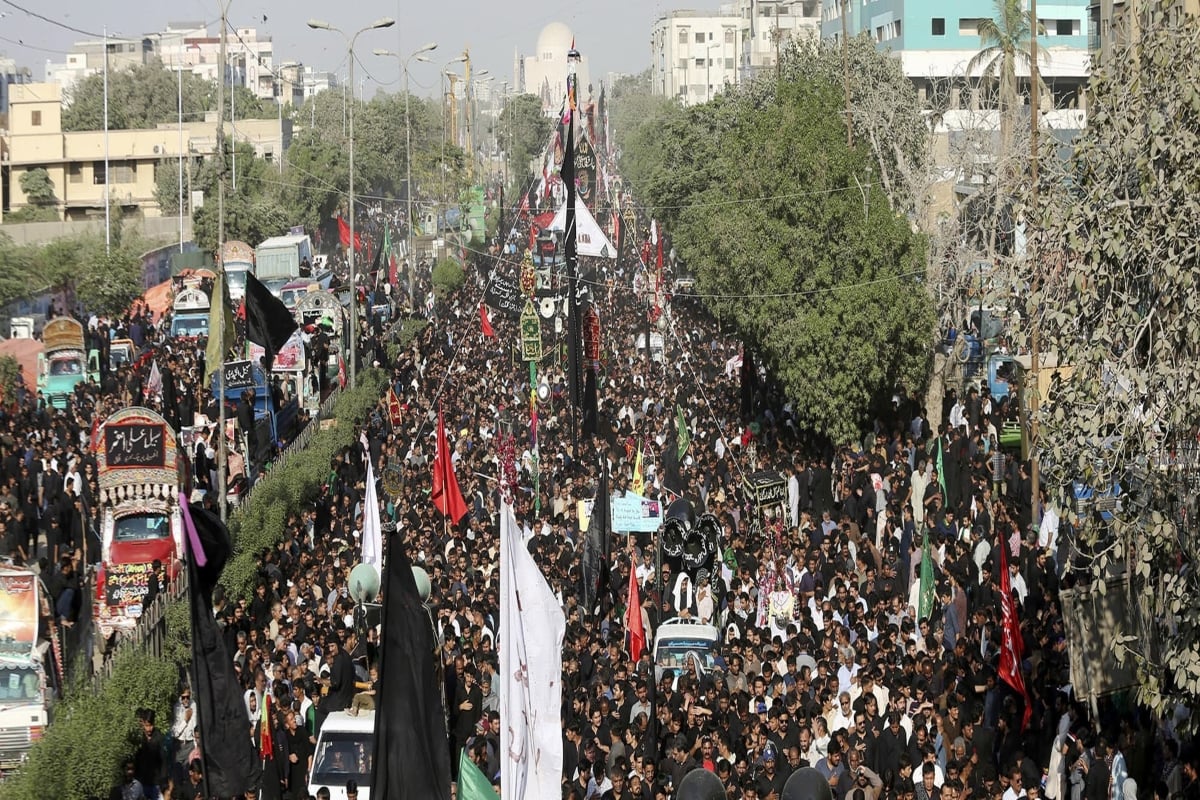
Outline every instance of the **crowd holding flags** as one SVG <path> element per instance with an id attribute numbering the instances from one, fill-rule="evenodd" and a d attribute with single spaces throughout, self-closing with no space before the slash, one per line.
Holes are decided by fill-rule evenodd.
<path id="1" fill-rule="evenodd" d="M 452 454 L 447 441 L 443 415 L 439 410 L 437 433 L 437 448 L 433 466 L 432 487 L 431 500 L 435 506 L 451 524 L 456 524 L 468 512 L 455 475 Z"/>
<path id="2" fill-rule="evenodd" d="M 1002 616 L 1000 657 L 998 673 L 1001 679 L 1024 698 L 1024 708 L 1021 729 L 1023 733 L 1028 726 L 1032 713 L 1032 702 L 1025 683 L 1022 668 L 1022 662 L 1024 655 L 1024 644 L 1019 624 L 1015 598 L 1012 590 L 1008 564 L 1008 542 L 1001 542 L 999 547 L 1000 595 Z"/>

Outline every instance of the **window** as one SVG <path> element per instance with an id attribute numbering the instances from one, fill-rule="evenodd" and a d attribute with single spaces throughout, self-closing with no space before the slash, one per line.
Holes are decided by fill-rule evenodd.
<path id="1" fill-rule="evenodd" d="M 115 184 L 128 184 L 136 182 L 136 162 L 130 161 L 111 163 L 112 173 L 111 181 Z"/>
<path id="2" fill-rule="evenodd" d="M 707 39 L 709 42 L 713 41 L 714 37 L 714 35 L 712 31 L 708 32 Z"/>
<path id="3" fill-rule="evenodd" d="M 724 31 L 724 42 L 727 44 L 733 44 L 735 40 L 734 37 L 734 32 L 731 28 Z"/>
<path id="4" fill-rule="evenodd" d="M 900 38 L 902 34 L 902 21 L 897 20 L 893 23 L 894 29 L 894 38 Z"/>
<path id="5" fill-rule="evenodd" d="M 703 68 L 706 66 L 706 58 L 696 58 L 694 62 L 696 67 Z"/>
<path id="6" fill-rule="evenodd" d="M 695 34 L 695 43 L 699 44 L 703 44 L 705 41 L 705 34 L 702 32 Z"/>
<path id="7" fill-rule="evenodd" d="M 686 58 L 680 58 L 679 63 L 678 69 L 686 71 L 688 67 L 688 62 Z"/>
<path id="8" fill-rule="evenodd" d="M 707 59 L 707 66 L 711 68 L 714 64 L 714 59 L 710 57 L 710 58 Z"/>
<path id="9" fill-rule="evenodd" d="M 877 26 L 875 30 L 875 35 L 876 41 L 883 41 L 885 37 L 884 34 L 884 28 L 881 26 Z"/>
<path id="10" fill-rule="evenodd" d="M 735 63 L 733 58 L 724 58 L 724 68 L 727 70 L 733 70 L 735 67 Z"/>
<path id="11" fill-rule="evenodd" d="M 1055 22 L 1056 35 L 1061 36 L 1069 36 L 1074 35 L 1078 32 L 1075 30 L 1076 22 L 1077 21 L 1069 19 L 1060 19 Z"/>
<path id="12" fill-rule="evenodd" d="M 73 163 L 68 165 L 67 169 L 68 181 L 73 184 L 79 184 L 83 182 L 83 173 L 81 165 L 77 163 Z"/>
<path id="13" fill-rule="evenodd" d="M 959 36 L 977 37 L 979 34 L 979 25 L 981 21 L 979 18 L 959 18 Z"/>
<path id="14" fill-rule="evenodd" d="M 35 127 L 40 127 L 42 123 L 42 114 L 41 110 L 32 110 L 31 113 L 31 125 Z"/>
<path id="15" fill-rule="evenodd" d="M 688 32 L 685 30 L 680 30 L 678 37 L 679 44 L 688 44 Z"/>
<path id="16" fill-rule="evenodd" d="M 102 185 L 106 183 L 106 170 L 105 163 L 102 161 L 93 162 L 93 181 L 94 185 Z"/>

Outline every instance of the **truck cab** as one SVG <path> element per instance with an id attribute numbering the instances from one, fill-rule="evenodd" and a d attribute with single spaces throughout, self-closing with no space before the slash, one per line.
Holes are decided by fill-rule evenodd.
<path id="1" fill-rule="evenodd" d="M 99 362 L 97 354 L 85 354 L 82 323 L 67 317 L 61 317 L 48 322 L 43 330 L 43 352 L 38 355 L 38 389 L 50 404 L 59 409 L 65 408 L 69 398 L 77 385 L 89 379 L 99 381 Z"/>
<path id="2" fill-rule="evenodd" d="M 174 302 L 170 333 L 173 338 L 189 341 L 208 336 L 210 299 L 200 288 L 186 288 L 179 292 Z"/>
<path id="3" fill-rule="evenodd" d="M 374 728 L 376 711 L 362 711 L 357 717 L 344 711 L 330 713 L 321 728 L 316 744 L 308 780 L 307 794 L 317 796 L 319 789 L 324 786 L 329 790 L 330 800 L 347 800 L 346 787 L 347 780 L 355 780 L 358 786 L 358 800 L 370 800 L 374 752 Z"/>
<path id="4" fill-rule="evenodd" d="M 255 256 L 254 249 L 244 242 L 233 240 L 225 242 L 221 261 L 225 276 L 225 281 L 230 301 L 237 305 L 244 299 L 247 276 L 255 273 Z"/>
<path id="5" fill-rule="evenodd" d="M 39 642 L 38 635 L 44 599 L 43 586 L 31 570 L 0 564 L 0 767 L 7 769 L 15 768 L 25 759 L 34 742 L 40 739 L 47 723 L 47 711 L 50 692 L 43 660 L 49 648 L 47 643 Z"/>

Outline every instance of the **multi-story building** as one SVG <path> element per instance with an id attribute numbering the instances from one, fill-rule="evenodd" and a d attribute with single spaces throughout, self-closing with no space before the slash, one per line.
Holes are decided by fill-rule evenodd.
<path id="1" fill-rule="evenodd" d="M 28 83 L 32 81 L 31 71 L 26 67 L 18 67 L 13 59 L 0 57 L 0 115 L 6 114 L 8 109 L 9 90 L 10 85 Z M 4 127 L 4 120 L 0 117 L 0 128 Z"/>
<path id="2" fill-rule="evenodd" d="M 1087 10 L 1088 30 L 1088 46 L 1094 61 L 1098 63 L 1110 57 L 1115 50 L 1138 38 L 1138 30 L 1146 24 L 1143 18 L 1151 4 L 1151 0 L 1091 0 Z M 1171 24 L 1180 24 L 1188 17 L 1200 17 L 1200 0 L 1171 0 L 1165 3 L 1161 0 L 1154 0 L 1154 5 L 1161 7 Z"/>
<path id="3" fill-rule="evenodd" d="M 727 84 L 737 81 L 739 57 L 738 20 L 732 13 L 718 14 L 703 11 L 675 10 L 656 20 L 651 36 L 652 65 L 651 78 L 654 93 L 668 97 L 677 97 L 683 104 L 706 103 Z"/>
<path id="4" fill-rule="evenodd" d="M 185 69 L 214 82 L 220 74 L 220 32 L 211 36 L 203 22 L 170 22 L 165 31 L 146 35 L 138 39 L 107 38 L 109 70 L 150 63 L 156 59 L 169 69 Z M 278 82 L 274 69 L 273 44 L 270 37 L 260 37 L 255 28 L 241 28 L 228 33 L 226 37 L 227 74 L 231 85 L 247 87 L 260 99 L 275 99 L 278 89 Z M 67 99 L 75 83 L 104 69 L 105 40 L 77 42 L 62 63 L 46 63 L 46 81 L 62 85 Z"/>
<path id="5" fill-rule="evenodd" d="M 979 93 L 980 70 L 968 75 L 968 63 L 984 46 L 978 31 L 981 20 L 995 16 L 994 0 L 956 0 L 952 4 L 939 0 L 822 0 L 821 36 L 838 39 L 844 32 L 852 37 L 865 32 L 873 38 L 879 48 L 891 51 L 900 61 L 906 75 L 913 81 L 923 99 L 940 84 L 952 86 L 953 108 L 976 109 L 988 103 L 987 95 Z M 1051 96 L 1042 98 L 1043 111 L 1082 108 L 1085 101 L 1082 90 L 1090 73 L 1086 31 L 1089 0 L 1045 0 L 1038 5 L 1039 22 L 1045 31 L 1039 40 L 1047 55 L 1038 64 L 1040 76 Z M 1029 70 L 1023 62 L 1017 65 L 1020 91 L 1027 93 Z"/>
<path id="6" fill-rule="evenodd" d="M 656 21 L 651 34 L 651 89 L 657 94 L 678 98 L 685 104 L 707 102 L 727 85 L 740 83 L 777 64 L 780 53 L 790 39 L 817 36 L 819 23 L 819 0 L 737 0 L 722 6 L 718 11 L 677 10 L 666 13 Z"/>
<path id="7" fill-rule="evenodd" d="M 54 186 L 57 212 L 66 220 L 82 219 L 104 210 L 106 194 L 128 212 L 152 218 L 161 214 L 155 195 L 155 170 L 161 162 L 174 163 L 182 156 L 190 160 L 207 158 L 216 152 L 216 112 L 203 121 L 185 122 L 182 127 L 167 123 L 150 130 L 111 130 L 106 137 L 103 131 L 63 132 L 61 123 L 62 88 L 59 84 L 45 83 L 12 86 L 8 132 L 0 141 L 0 175 L 6 183 L 1 194 L 8 202 L 5 212 L 28 205 L 20 184 L 22 175 L 39 167 L 46 170 Z M 252 144 L 258 155 L 271 161 L 279 158 L 290 140 L 291 121 L 286 119 L 246 120 L 239 120 L 235 130 L 226 125 L 226 136 Z"/>

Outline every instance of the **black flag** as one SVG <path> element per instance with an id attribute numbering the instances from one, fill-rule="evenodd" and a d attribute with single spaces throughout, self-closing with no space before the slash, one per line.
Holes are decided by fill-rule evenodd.
<path id="1" fill-rule="evenodd" d="M 587 439 L 598 434 L 599 429 L 598 391 L 596 370 L 593 364 L 588 364 L 584 369 L 584 388 L 582 402 L 582 435 Z"/>
<path id="2" fill-rule="evenodd" d="M 382 620 L 383 642 L 379 662 L 380 678 L 375 719 L 375 743 L 372 797 L 378 800 L 450 800 L 451 771 L 445 712 L 441 691 L 442 683 L 437 666 L 437 639 L 429 612 L 421 601 L 400 533 L 390 535 L 385 561 Z"/>
<path id="3" fill-rule="evenodd" d="M 213 613 L 212 594 L 232 549 L 229 531 L 216 515 L 200 507 L 189 507 L 184 499 L 183 504 L 188 550 L 189 585 L 192 644 L 193 697 L 202 739 L 203 774 L 207 785 L 205 796 L 226 797 L 241 797 L 248 791 L 258 792 L 261 776 L 261 768 L 254 742 L 249 735 L 250 724 L 232 661 Z"/>
<path id="4" fill-rule="evenodd" d="M 247 274 L 245 293 L 245 309 L 248 340 L 263 347 L 266 352 L 263 366 L 264 370 L 270 370 L 275 356 L 297 329 L 298 325 L 292 314 L 280 299 L 271 294 L 270 290 L 252 274 Z"/>
<path id="5" fill-rule="evenodd" d="M 585 615 L 594 612 L 598 599 L 604 606 L 604 597 L 609 591 L 609 566 L 611 562 L 611 522 L 610 495 L 606 454 L 602 454 L 598 486 L 587 530 L 583 563 L 583 608 Z"/>

